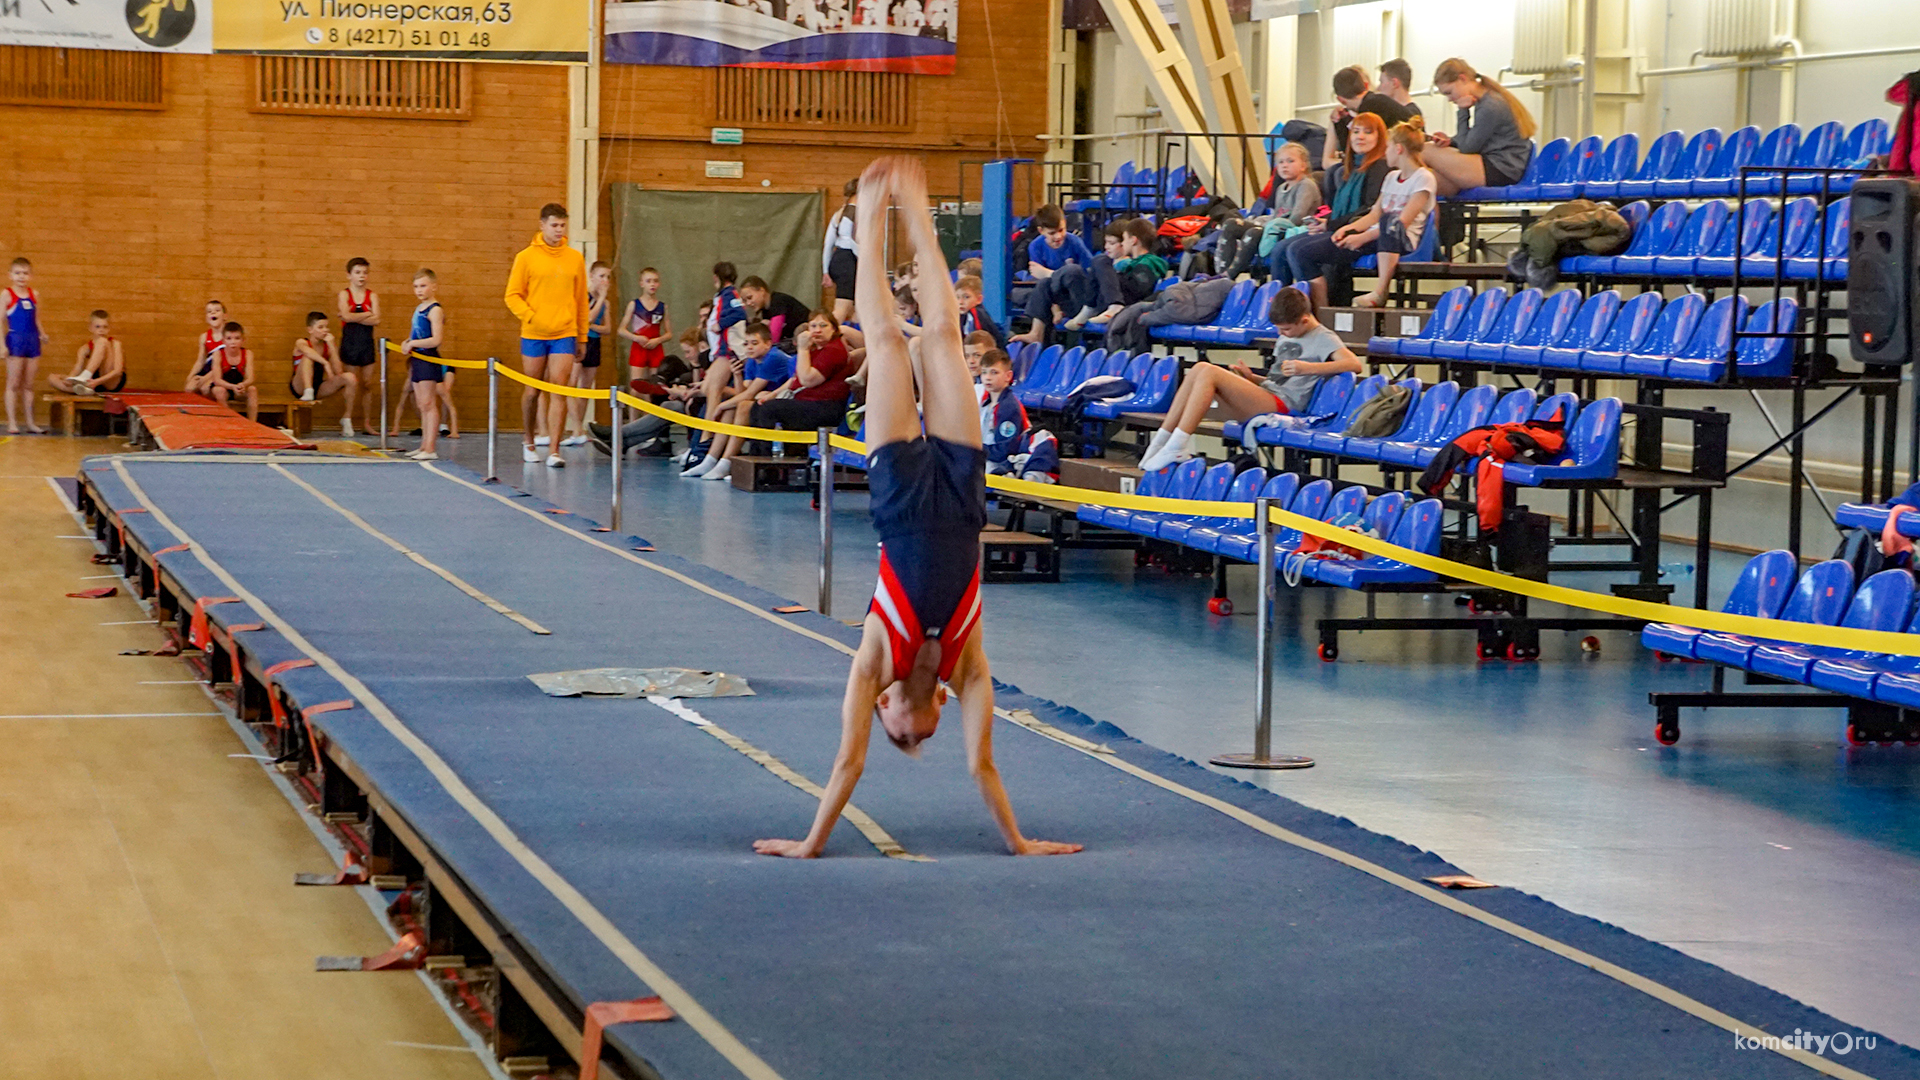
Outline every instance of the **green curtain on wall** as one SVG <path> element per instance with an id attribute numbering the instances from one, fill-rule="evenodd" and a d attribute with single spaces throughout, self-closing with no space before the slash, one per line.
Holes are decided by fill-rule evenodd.
<path id="1" fill-rule="evenodd" d="M 615 184 L 612 190 L 617 294 L 622 307 L 636 294 L 639 270 L 651 266 L 663 274 L 662 291 L 676 337 L 686 329 L 713 293 L 711 265 L 720 260 L 733 261 L 741 278 L 756 275 L 811 306 L 818 306 L 821 290 L 820 254 L 824 235 L 823 202 L 820 193 L 732 192 L 654 189 L 635 184 Z M 624 380 L 625 349 L 618 349 L 620 376 Z"/>

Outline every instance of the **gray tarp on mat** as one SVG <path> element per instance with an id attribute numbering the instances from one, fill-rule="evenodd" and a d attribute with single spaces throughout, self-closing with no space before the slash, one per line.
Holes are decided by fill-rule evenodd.
<path id="1" fill-rule="evenodd" d="M 659 696 L 674 698 L 752 696 L 754 692 L 744 678 L 723 673 L 683 668 L 601 668 L 534 674 L 528 676 L 545 694 L 556 697 L 605 696 L 632 698 Z"/>

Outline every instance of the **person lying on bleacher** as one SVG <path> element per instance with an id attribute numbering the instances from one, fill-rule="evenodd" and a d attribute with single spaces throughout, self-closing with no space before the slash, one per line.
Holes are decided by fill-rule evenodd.
<path id="1" fill-rule="evenodd" d="M 1364 365 L 1339 337 L 1316 321 L 1309 299 L 1296 288 L 1284 288 L 1276 294 L 1268 314 L 1279 335 L 1265 380 L 1241 364 L 1229 369 L 1205 362 L 1194 365 L 1185 375 L 1159 429 L 1154 434 L 1139 467 L 1146 472 L 1154 472 L 1192 458 L 1189 440 L 1215 404 L 1232 419 L 1244 422 L 1265 414 L 1295 415 L 1305 408 L 1322 378 L 1345 372 L 1359 373 Z"/>

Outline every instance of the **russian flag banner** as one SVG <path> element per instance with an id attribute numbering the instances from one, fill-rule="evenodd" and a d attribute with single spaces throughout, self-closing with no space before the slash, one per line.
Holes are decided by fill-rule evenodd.
<path id="1" fill-rule="evenodd" d="M 953 74 L 958 0 L 620 0 L 605 7 L 605 60 L 610 63 L 692 66 L 733 66 L 881 71 L 921 74 Z"/>

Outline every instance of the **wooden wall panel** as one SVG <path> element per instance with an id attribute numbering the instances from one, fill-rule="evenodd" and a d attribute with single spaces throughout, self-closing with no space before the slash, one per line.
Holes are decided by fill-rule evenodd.
<path id="1" fill-rule="evenodd" d="M 266 115 L 249 112 L 252 57 L 169 56 L 167 103 L 160 112 L 13 106 L 0 130 L 0 160 L 12 191 L 0 208 L 0 254 L 31 257 L 53 341 L 41 369 L 66 368 L 85 333 L 85 314 L 96 306 L 108 309 L 127 348 L 132 385 L 178 388 L 193 348 L 206 298 L 220 298 L 247 328 L 266 383 L 285 386 L 290 345 L 309 309 L 332 311 L 348 257 L 370 258 L 390 330 L 404 339 L 414 270 L 435 268 L 449 317 L 449 356 L 516 355 L 517 324 L 500 300 L 511 258 L 537 231 L 536 210 L 566 188 L 567 80 L 563 67 L 474 64 L 473 119 L 463 122 Z M 461 382 L 457 400 L 468 428 L 485 424 L 485 379 Z M 336 425 L 339 405 L 328 402 L 318 415 Z"/>

